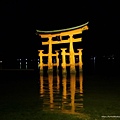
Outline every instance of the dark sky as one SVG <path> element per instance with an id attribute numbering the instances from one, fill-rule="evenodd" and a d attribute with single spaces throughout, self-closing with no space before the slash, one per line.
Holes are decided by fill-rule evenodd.
<path id="1" fill-rule="evenodd" d="M 83 0 L 85 1 L 77 0 L 71 1 L 71 2 L 67 0 L 56 1 L 56 2 L 52 0 L 42 0 L 26 1 L 22 0 L 18 2 L 14 0 L 8 1 L 3 0 L 0 4 L 1 5 L 0 10 L 0 20 L 1 18 L 0 26 L 0 55 L 5 55 L 6 53 L 9 55 L 14 55 L 16 51 L 17 52 L 22 55 L 23 54 L 28 54 L 28 53 L 32 55 L 38 48 L 40 43 L 38 38 L 35 34 L 35 29 L 48 30 L 59 29 L 71 27 L 79 25 L 89 21 L 89 31 L 83 34 L 87 35 L 83 39 L 87 49 L 97 54 L 98 53 L 102 53 L 117 52 L 118 54 L 119 48 L 119 27 L 120 25 L 119 20 L 120 22 L 119 13 L 119 3 L 117 3 L 113 0 L 109 1 L 93 1 Z"/>

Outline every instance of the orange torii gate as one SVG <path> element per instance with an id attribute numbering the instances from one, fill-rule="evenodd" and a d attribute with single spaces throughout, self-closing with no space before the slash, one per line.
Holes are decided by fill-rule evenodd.
<path id="1" fill-rule="evenodd" d="M 58 66 L 59 65 L 58 52 L 57 50 L 55 55 L 54 53 L 53 55 L 52 50 L 52 45 L 55 44 L 62 44 L 67 43 L 71 44 L 69 46 L 69 53 L 67 53 L 65 52 L 66 48 L 61 48 L 62 52 L 62 63 L 63 73 L 66 73 L 66 66 L 70 66 L 70 72 L 76 72 L 75 67 L 75 55 L 78 55 L 79 57 L 79 70 L 82 71 L 82 49 L 78 49 L 79 52 L 77 53 L 74 52 L 73 43 L 74 42 L 81 42 L 82 40 L 82 38 L 73 38 L 73 35 L 79 34 L 83 34 L 81 33 L 85 30 L 88 30 L 88 21 L 87 23 L 74 27 L 60 30 L 44 31 L 40 30 L 36 30 L 37 34 L 42 38 L 48 38 L 48 41 L 46 42 L 42 42 L 42 45 L 48 45 L 49 49 L 48 50 L 48 54 L 43 54 L 43 51 L 45 50 L 38 50 L 39 52 L 40 62 L 39 67 L 40 65 L 40 71 L 43 72 L 43 66 L 48 66 L 48 72 L 52 72 L 53 71 L 53 67 L 54 65 Z M 43 64 L 43 56 L 48 56 L 48 64 Z M 56 64 L 53 64 L 52 61 L 52 56 L 56 56 L 57 61 Z M 68 64 L 66 64 L 66 55 L 69 55 L 70 63 Z M 60 37 L 60 41 L 57 40 L 55 41 L 52 40 L 53 37 L 55 37 L 58 36 Z M 64 36 L 68 36 L 70 37 L 66 40 L 63 40 L 62 37 Z"/>

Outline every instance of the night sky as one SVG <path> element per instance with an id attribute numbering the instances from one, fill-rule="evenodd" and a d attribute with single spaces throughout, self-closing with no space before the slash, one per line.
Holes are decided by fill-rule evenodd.
<path id="1" fill-rule="evenodd" d="M 56 2 L 52 0 L 44 0 L 24 1 L 22 0 L 18 2 L 11 0 L 13 1 L 5 1 L 5 0 L 2 2 L 1 0 L 0 15 L 0 56 L 6 56 L 6 53 L 8 56 L 30 56 L 34 56 L 33 55 L 41 46 L 40 38 L 39 38 L 35 35 L 36 29 L 45 30 L 62 29 L 76 26 L 82 24 L 83 24 L 89 21 L 89 31 L 84 32 L 83 42 L 85 47 L 86 51 L 88 51 L 88 54 L 96 54 L 94 55 L 103 54 L 119 54 L 119 37 L 120 39 L 119 32 L 120 21 L 119 14 L 119 4 L 112 0 L 103 2 L 104 1 L 86 1 L 88 0 L 81 1 L 79 0 L 75 1 L 75 0 L 70 2 L 70 1 L 65 0 L 57 1 Z M 16 51 L 18 54 L 16 55 Z"/>

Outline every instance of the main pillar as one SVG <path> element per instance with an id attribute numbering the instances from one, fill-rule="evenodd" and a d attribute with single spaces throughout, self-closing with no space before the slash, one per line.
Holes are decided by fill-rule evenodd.
<path id="1" fill-rule="evenodd" d="M 55 50 L 56 54 L 56 62 L 57 70 L 57 74 L 59 71 L 58 67 L 59 65 L 59 57 L 58 59 L 59 52 L 58 54 L 59 50 Z"/>
<path id="2" fill-rule="evenodd" d="M 48 40 L 49 45 L 48 58 L 48 73 L 52 73 L 53 71 L 52 58 L 52 37 L 49 37 L 49 42 Z"/>
<path id="3" fill-rule="evenodd" d="M 70 61 L 70 73 L 76 73 L 75 64 L 75 59 L 73 46 L 73 42 L 72 39 L 73 41 L 73 36 L 71 34 L 69 40 L 70 38 L 70 45 L 69 49 L 70 55 L 69 57 Z"/>

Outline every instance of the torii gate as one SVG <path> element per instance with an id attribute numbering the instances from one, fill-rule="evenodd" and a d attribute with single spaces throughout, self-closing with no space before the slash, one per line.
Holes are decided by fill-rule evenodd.
<path id="1" fill-rule="evenodd" d="M 48 41 L 46 42 L 42 42 L 42 45 L 48 45 L 49 47 L 48 54 L 42 54 L 43 50 L 37 50 L 39 51 L 40 63 L 40 68 L 41 72 L 43 70 L 43 66 L 44 66 L 42 62 L 42 56 L 48 56 L 48 71 L 53 71 L 53 69 L 52 56 L 56 56 L 57 58 L 58 52 L 59 51 L 56 51 L 56 55 L 54 54 L 52 54 L 52 44 L 57 44 L 70 43 L 69 48 L 69 53 L 67 53 L 65 52 L 66 48 L 62 48 L 61 51 L 62 49 L 62 63 L 63 71 L 67 72 L 66 71 L 66 60 L 65 56 L 68 55 L 69 55 L 70 63 L 68 66 L 70 66 L 70 70 L 71 72 L 75 72 L 75 55 L 79 55 L 79 63 L 80 71 L 82 71 L 82 49 L 78 49 L 79 53 L 74 53 L 73 42 L 81 42 L 82 40 L 82 38 L 73 38 L 73 35 L 78 34 L 83 34 L 81 33 L 85 30 L 88 30 L 88 25 L 87 27 L 88 21 L 87 23 L 74 27 L 65 29 L 57 30 L 48 31 L 36 30 L 37 34 L 42 38 L 48 38 Z M 60 41 L 53 41 L 52 38 L 58 36 L 60 37 Z M 66 40 L 63 40 L 62 37 L 64 36 L 68 36 L 70 37 Z M 58 61 L 57 64 L 58 66 Z"/>

